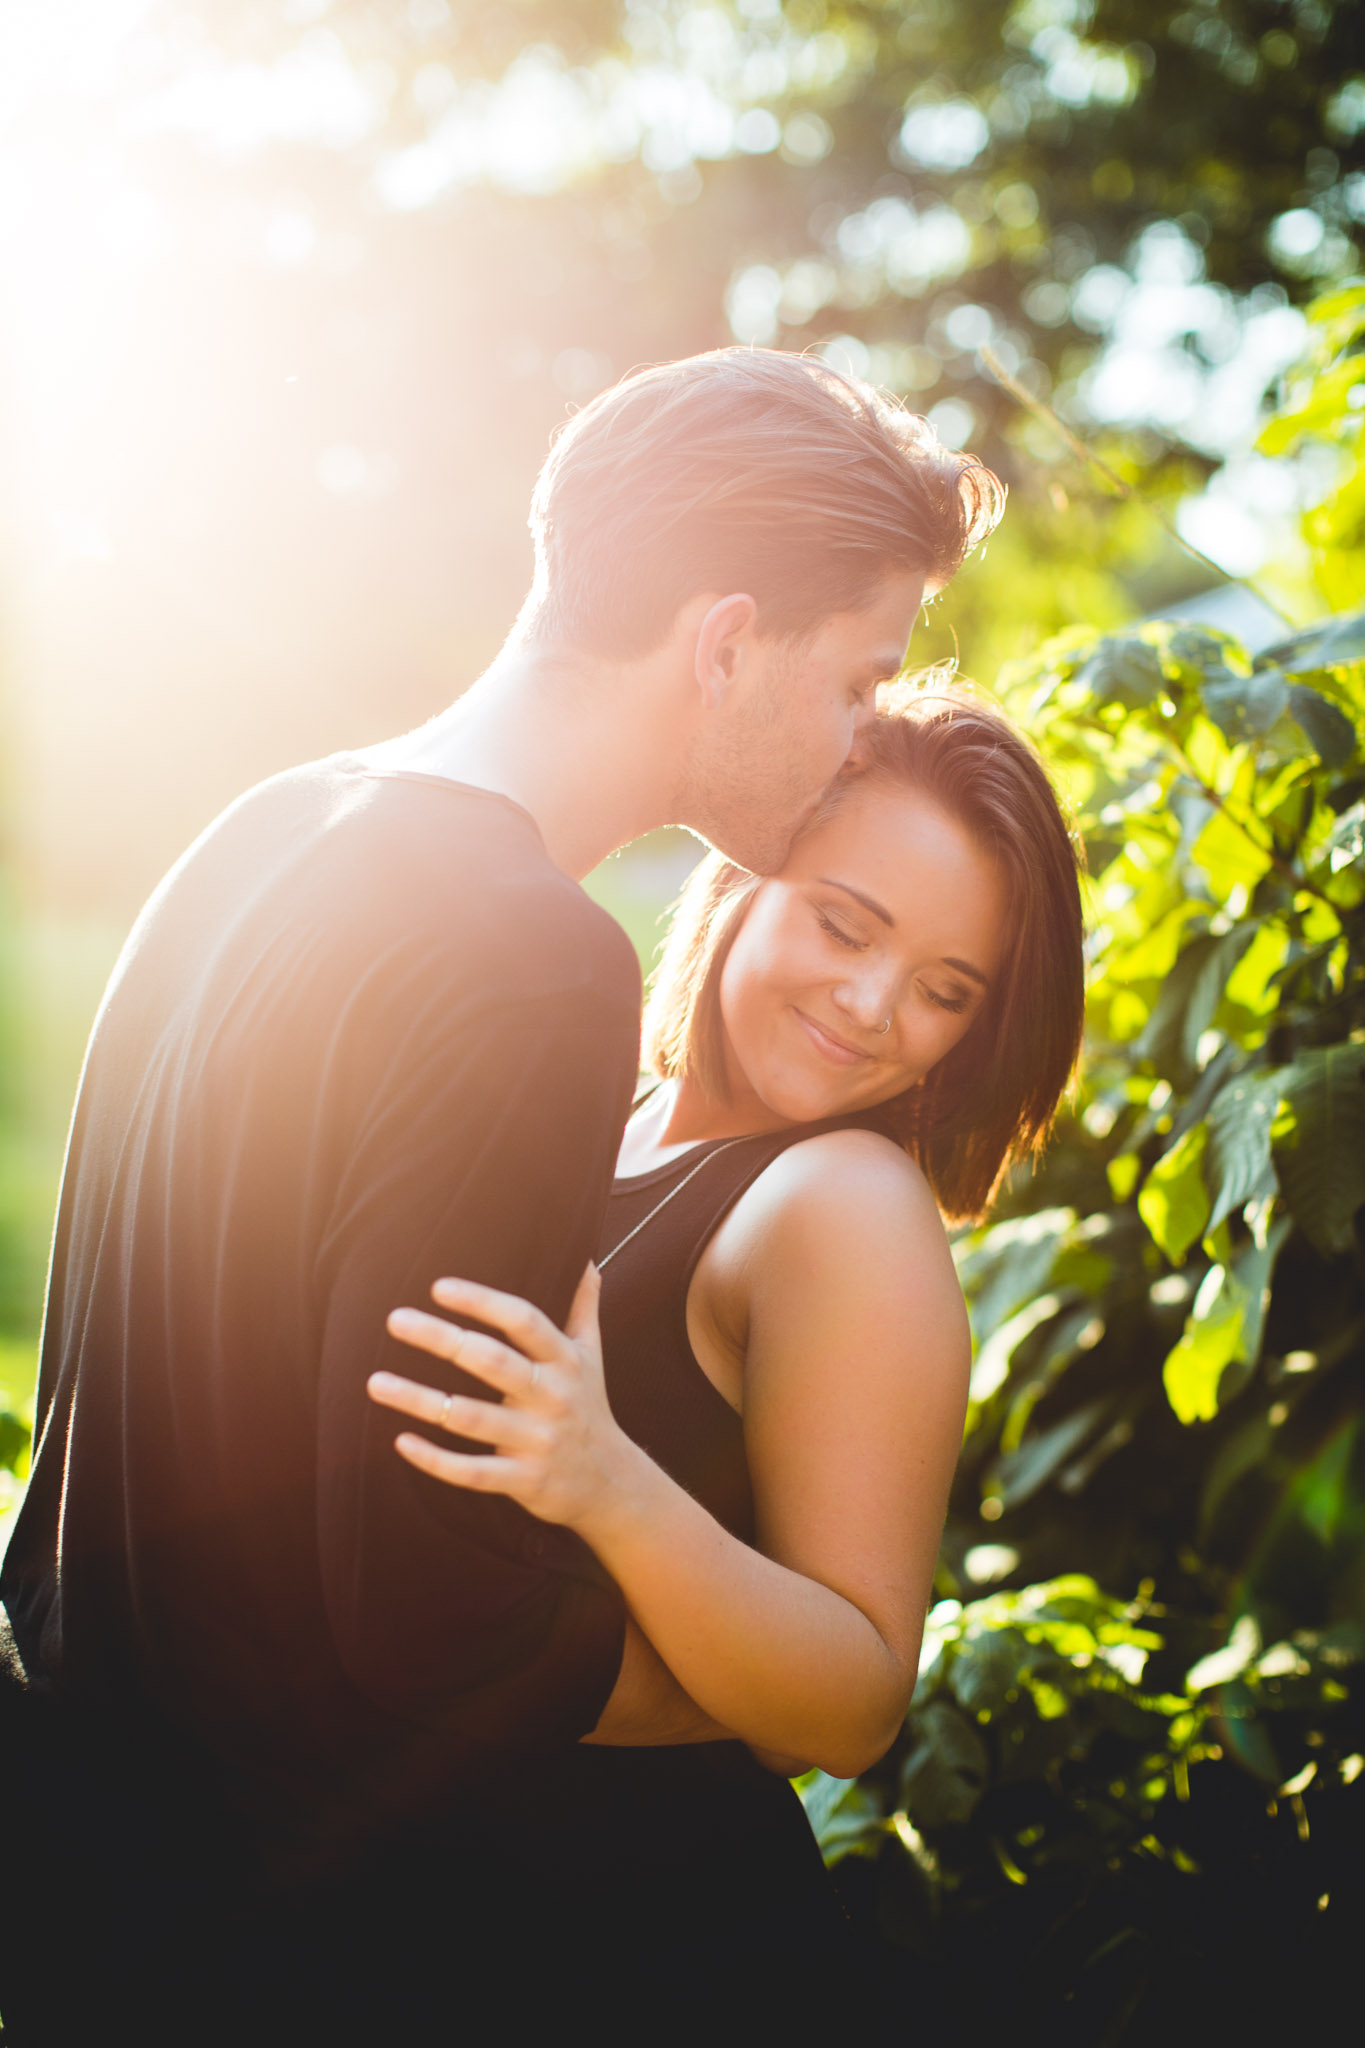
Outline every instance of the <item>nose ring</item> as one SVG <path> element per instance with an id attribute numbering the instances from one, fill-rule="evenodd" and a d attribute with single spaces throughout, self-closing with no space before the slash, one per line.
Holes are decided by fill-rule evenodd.
<path id="1" fill-rule="evenodd" d="M 890 1029 L 892 1019 L 888 1016 L 883 1023 L 877 1027 L 877 1035 L 885 1035 Z"/>

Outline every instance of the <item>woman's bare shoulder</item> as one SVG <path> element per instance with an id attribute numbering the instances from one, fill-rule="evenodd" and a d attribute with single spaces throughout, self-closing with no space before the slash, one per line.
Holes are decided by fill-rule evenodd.
<path id="1" fill-rule="evenodd" d="M 796 1413 L 808 1397 L 816 1409 L 833 1387 L 842 1403 L 864 1404 L 884 1421 L 929 1398 L 946 1402 L 956 1418 L 946 1436 L 955 1444 L 971 1351 L 967 1316 L 946 1230 L 924 1173 L 894 1142 L 867 1130 L 849 1129 L 819 1135 L 788 1148 L 746 1192 L 747 1215 L 735 1217 L 742 1236 L 732 1240 L 728 1300 L 731 1325 L 743 1333 L 745 1426 L 770 1413 Z"/>
<path id="2" fill-rule="evenodd" d="M 761 1193 L 770 1209 L 778 1211 L 796 1227 L 805 1219 L 828 1227 L 846 1218 L 855 1229 L 890 1209 L 893 1224 L 911 1223 L 947 1240 L 933 1195 L 921 1167 L 891 1138 L 870 1129 L 848 1128 L 815 1134 L 790 1146 L 758 1176 L 750 1192 Z"/>
<path id="3" fill-rule="evenodd" d="M 765 1275 L 781 1274 L 782 1284 L 801 1295 L 836 1284 L 840 1293 L 855 1290 L 878 1272 L 917 1273 L 921 1284 L 931 1276 L 956 1295 L 958 1291 L 946 1232 L 932 1192 L 920 1167 L 894 1141 L 872 1130 L 851 1128 L 817 1134 L 788 1147 L 756 1178 L 727 1219 L 722 1259 L 749 1289 Z"/>

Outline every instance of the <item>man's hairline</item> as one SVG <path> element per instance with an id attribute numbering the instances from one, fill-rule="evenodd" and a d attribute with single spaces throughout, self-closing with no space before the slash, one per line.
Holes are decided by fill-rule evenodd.
<path id="1" fill-rule="evenodd" d="M 828 610 L 806 625 L 785 630 L 763 622 L 761 601 L 753 599 L 756 609 L 753 623 L 756 637 L 767 644 L 799 650 L 809 645 L 830 620 L 841 617 L 858 617 L 870 612 L 890 582 L 898 578 L 922 577 L 921 605 L 940 594 L 957 571 L 938 577 L 931 567 L 912 562 L 890 562 L 869 583 L 862 601 Z M 594 647 L 562 635 L 541 634 L 533 630 L 527 635 L 527 644 L 544 648 L 561 647 L 588 659 L 622 666 L 647 659 L 661 651 L 671 636 L 683 611 L 698 598 L 712 594 L 703 586 L 684 595 L 656 638 L 644 647 L 623 655 L 603 647 Z M 753 594 L 736 590 L 715 592 L 712 603 L 723 603 L 730 597 Z"/>

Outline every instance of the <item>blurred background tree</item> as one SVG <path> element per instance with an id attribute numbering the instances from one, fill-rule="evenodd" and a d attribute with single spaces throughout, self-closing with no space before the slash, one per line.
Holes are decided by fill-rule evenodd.
<path id="1" fill-rule="evenodd" d="M 820 349 L 898 391 L 1008 476 L 1015 503 L 990 553 L 929 616 L 924 656 L 952 652 L 982 678 L 1076 617 L 1108 624 L 1186 599 L 1210 581 L 1135 507 L 1114 503 L 1051 428 L 1020 411 L 983 369 L 983 345 L 1232 570 L 1263 573 L 1296 619 L 1313 606 L 1296 537 L 1299 507 L 1331 486 L 1330 451 L 1270 463 L 1252 447 L 1266 390 L 1302 346 L 1301 302 L 1356 266 L 1364 198 L 1365 67 L 1357 7 L 1320 0 L 989 0 L 833 7 L 827 0 L 470 5 L 458 0 L 58 0 L 8 17 L 3 141 L 7 484 L 14 499 L 24 890 L 123 921 L 180 846 L 238 789 L 273 767 L 428 715 L 492 653 L 525 588 L 527 490 L 556 421 L 630 366 L 738 339 Z M 1239 627 L 1264 637 L 1275 621 L 1234 599 Z"/>

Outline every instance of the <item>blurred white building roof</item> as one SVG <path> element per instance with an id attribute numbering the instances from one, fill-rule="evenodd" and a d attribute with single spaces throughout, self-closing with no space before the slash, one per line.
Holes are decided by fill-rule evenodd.
<path id="1" fill-rule="evenodd" d="M 1152 616 L 1182 620 L 1211 627 L 1232 635 L 1253 655 L 1287 635 L 1290 629 L 1272 608 L 1251 589 L 1242 583 L 1228 582 L 1164 607 Z"/>

